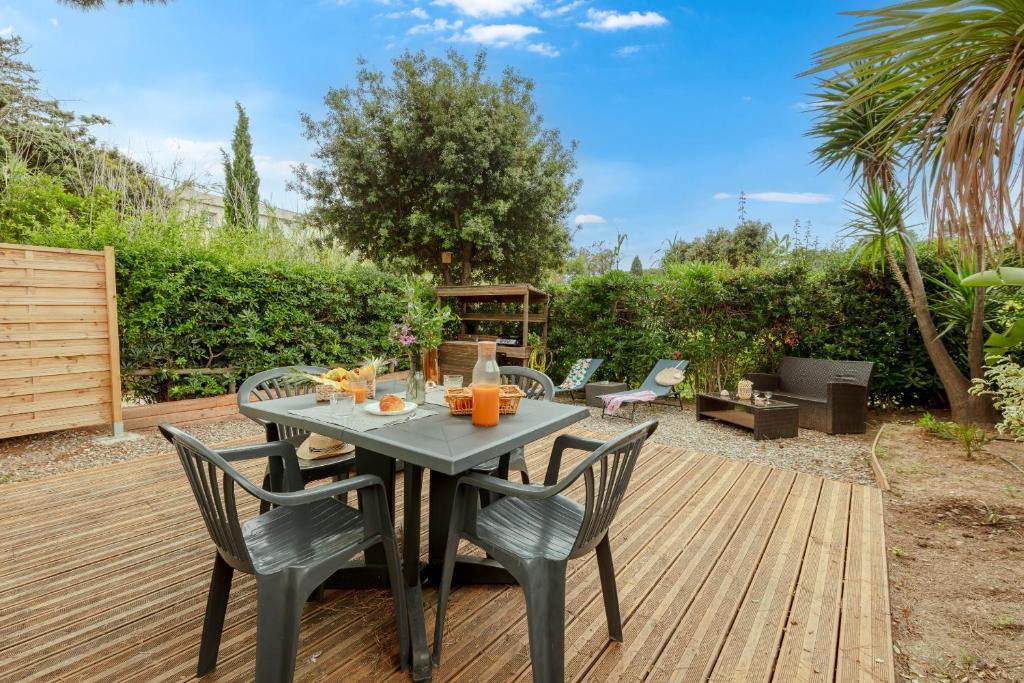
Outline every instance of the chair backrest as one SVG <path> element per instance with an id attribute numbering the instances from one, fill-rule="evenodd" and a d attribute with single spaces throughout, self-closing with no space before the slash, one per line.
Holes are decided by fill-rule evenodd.
<path id="1" fill-rule="evenodd" d="M 211 538 L 225 561 L 238 570 L 253 573 L 252 562 L 242 534 L 236 503 L 235 488 L 236 483 L 243 485 L 244 477 L 211 449 L 190 435 L 168 424 L 162 424 L 159 428 L 165 437 L 174 445 Z"/>
<path id="2" fill-rule="evenodd" d="M 557 388 L 561 390 L 572 390 L 579 389 L 586 385 L 602 363 L 604 359 L 598 358 L 578 359 L 570 369 L 565 379 Z"/>
<path id="3" fill-rule="evenodd" d="M 297 370 L 317 375 L 324 374 L 328 370 L 322 367 L 299 365 L 298 366 L 278 367 L 258 373 L 244 381 L 237 393 L 237 399 L 239 406 L 256 401 L 269 400 L 311 393 L 315 392 L 315 385 L 307 383 L 297 382 L 289 377 Z M 282 440 L 298 437 L 304 437 L 308 435 L 307 431 L 274 422 L 271 426 L 276 429 L 276 438 Z"/>
<path id="4" fill-rule="evenodd" d="M 847 382 L 868 387 L 873 369 L 873 363 L 866 361 L 834 360 L 791 357 L 783 357 L 778 373 L 780 380 L 779 391 L 802 396 L 815 397 L 823 399 L 827 397 L 827 384 L 831 382 Z"/>
<path id="5" fill-rule="evenodd" d="M 577 469 L 582 468 L 586 497 L 584 504 L 584 518 L 569 557 L 576 557 L 590 551 L 605 537 L 626 492 L 634 468 L 646 440 L 657 429 L 658 421 L 648 421 L 629 430 L 608 441 L 588 456 Z"/>
<path id="6" fill-rule="evenodd" d="M 657 361 L 654 367 L 645 379 L 639 390 L 648 390 L 653 392 L 660 397 L 668 394 L 673 387 L 664 386 L 657 383 L 656 378 L 657 374 L 665 369 L 672 368 L 677 368 L 685 373 L 688 364 L 688 360 L 661 359 Z"/>
<path id="7" fill-rule="evenodd" d="M 555 392 L 552 380 L 546 375 L 536 370 L 529 368 L 517 366 L 500 366 L 501 380 L 502 384 L 514 384 L 520 387 L 526 394 L 526 398 L 533 400 L 553 401 Z"/>

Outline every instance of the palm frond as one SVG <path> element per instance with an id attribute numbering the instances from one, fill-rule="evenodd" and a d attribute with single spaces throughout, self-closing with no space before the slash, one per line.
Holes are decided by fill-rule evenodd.
<path id="1" fill-rule="evenodd" d="M 868 145 L 916 130 L 908 165 L 924 187 L 930 209 L 932 230 L 940 238 L 953 233 L 970 245 L 986 240 L 999 245 L 1011 230 L 1018 248 L 1024 251 L 1024 138 L 1024 0 L 909 0 L 878 9 L 848 13 L 862 20 L 844 42 L 818 52 L 812 73 L 832 72 L 828 81 L 857 81 L 844 106 L 854 109 L 885 97 L 895 97 L 897 105 L 880 117 L 860 144 Z"/>

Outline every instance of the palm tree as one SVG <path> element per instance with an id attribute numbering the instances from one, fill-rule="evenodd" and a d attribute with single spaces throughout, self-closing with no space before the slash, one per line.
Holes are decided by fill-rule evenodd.
<path id="1" fill-rule="evenodd" d="M 909 0 L 883 8 L 849 13 L 862 19 L 851 39 L 819 52 L 811 73 L 833 72 L 820 82 L 823 113 L 812 133 L 826 140 L 815 151 L 824 166 L 849 166 L 854 176 L 867 183 L 878 182 L 884 192 L 894 191 L 899 170 L 905 171 L 907 187 L 921 186 L 929 200 L 931 232 L 941 241 L 953 234 L 979 267 L 984 269 L 985 247 L 1002 245 L 1009 227 L 1018 248 L 1024 250 L 1024 179 L 1020 144 L 1024 111 L 1024 0 L 992 0 L 976 2 L 953 0 Z M 907 273 L 904 289 L 957 420 L 990 419 L 990 406 L 966 394 L 968 379 L 955 367 L 935 331 L 912 245 L 904 236 L 901 240 Z M 980 376 L 983 364 L 984 290 L 977 290 L 971 318 L 968 355 L 971 376 Z"/>
<path id="2" fill-rule="evenodd" d="M 839 78 L 819 79 L 816 97 L 817 119 L 809 134 L 820 141 L 814 152 L 817 162 L 824 167 L 848 170 L 852 184 L 860 188 L 860 201 L 848 204 L 854 216 L 846 236 L 856 239 L 858 255 L 888 268 L 903 294 L 919 328 L 926 350 L 946 393 L 954 418 L 959 421 L 989 417 L 987 409 L 979 399 L 969 395 L 970 381 L 956 364 L 936 326 L 931 312 L 924 279 L 917 260 L 914 240 L 905 223 L 909 196 L 899 180 L 903 169 L 916 147 L 920 128 L 892 116 L 911 95 L 911 91 L 894 88 L 868 98 L 857 98 L 865 84 L 857 74 Z M 887 82 L 899 78 L 896 72 L 878 74 L 875 78 Z M 981 342 L 979 336 L 977 353 L 968 355 L 981 358 Z M 886 135 L 873 135 L 873 130 L 885 130 Z M 983 372 L 979 361 L 977 373 Z"/>

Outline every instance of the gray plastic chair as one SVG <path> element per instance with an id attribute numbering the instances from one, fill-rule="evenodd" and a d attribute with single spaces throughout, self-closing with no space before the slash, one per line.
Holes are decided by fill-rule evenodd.
<path id="1" fill-rule="evenodd" d="M 568 393 L 571 401 L 575 406 L 576 403 L 575 391 L 584 389 L 587 383 L 589 383 L 599 367 L 603 364 L 604 359 L 600 358 L 590 358 L 586 359 L 578 359 L 571 369 L 569 374 L 561 384 L 555 387 L 555 394 Z M 582 376 L 574 379 L 572 376 L 573 369 L 577 365 L 585 362 L 585 367 Z"/>
<path id="2" fill-rule="evenodd" d="M 513 384 L 524 390 L 527 399 L 553 402 L 555 393 L 553 382 L 547 375 L 530 368 L 515 366 L 501 366 L 500 371 L 502 384 Z M 518 471 L 524 484 L 530 482 L 524 449 L 520 447 L 510 452 L 509 459 L 509 471 Z M 471 469 L 472 472 L 479 472 L 491 475 L 499 475 L 500 458 L 496 458 Z M 482 499 L 485 503 L 490 498 L 484 494 Z"/>
<path id="3" fill-rule="evenodd" d="M 290 366 L 276 368 L 261 372 L 245 380 L 238 391 L 237 400 L 239 407 L 252 402 L 309 394 L 315 391 L 315 385 L 296 383 L 288 378 L 296 369 L 318 375 L 327 372 L 326 368 L 311 366 Z M 298 459 L 298 465 L 303 485 L 322 479 L 341 480 L 353 473 L 355 468 L 355 459 L 353 453 L 335 457 L 309 461 Z M 265 427 L 267 442 L 288 441 L 297 446 L 310 434 L 304 430 L 277 423 L 257 421 Z M 269 461 L 263 484 L 264 489 L 275 491 L 284 491 L 281 479 L 282 473 L 274 461 Z M 266 510 L 268 506 L 264 504 L 261 509 Z"/>
<path id="4" fill-rule="evenodd" d="M 688 366 L 689 360 L 662 359 L 657 361 L 655 365 L 639 388 L 624 392 L 616 392 L 620 394 L 626 394 L 644 391 L 651 391 L 659 398 L 668 397 L 677 399 L 680 409 L 685 409 L 680 392 L 673 386 L 664 386 L 657 383 L 656 377 L 663 369 L 677 368 L 685 372 Z M 634 420 L 637 407 L 640 402 L 633 402 L 633 404 L 629 420 Z M 602 407 L 602 418 L 606 416 L 606 403 Z M 621 417 L 616 414 L 607 413 L 610 417 Z"/>
<path id="5" fill-rule="evenodd" d="M 533 677 L 535 683 L 550 683 L 564 681 L 565 595 L 567 561 L 592 551 L 596 552 L 610 637 L 620 642 L 623 637 L 608 530 L 616 514 L 645 441 L 658 427 L 654 420 L 635 427 L 604 443 L 563 434 L 556 439 L 543 486 L 518 484 L 473 472 L 459 479 L 451 518 L 438 599 L 433 657 L 436 665 L 440 663 L 445 616 L 460 539 L 470 540 L 505 567 L 521 585 L 525 593 Z M 558 479 L 562 455 L 567 448 L 592 452 L 564 478 Z M 586 495 L 584 505 L 560 494 L 582 477 Z M 479 512 L 474 502 L 481 489 L 504 496 Z"/>
<path id="6" fill-rule="evenodd" d="M 201 676 L 215 669 L 233 574 L 235 570 L 254 575 L 257 587 L 257 636 L 255 680 L 260 683 L 290 682 L 293 678 L 300 621 L 306 598 L 330 576 L 355 556 L 378 543 L 384 547 L 398 624 L 401 668 L 408 667 L 409 637 L 403 582 L 384 484 L 378 476 L 364 475 L 302 491 L 275 493 L 256 486 L 230 465 L 230 461 L 269 457 L 284 459 L 286 469 L 296 475 L 295 446 L 280 442 L 216 451 L 166 422 L 159 427 L 164 436 L 174 445 L 217 551 L 211 579 L 196 675 Z M 236 484 L 249 494 L 277 507 L 240 524 L 236 502 Z M 338 501 L 335 495 L 358 490 L 362 504 L 362 513 Z"/>

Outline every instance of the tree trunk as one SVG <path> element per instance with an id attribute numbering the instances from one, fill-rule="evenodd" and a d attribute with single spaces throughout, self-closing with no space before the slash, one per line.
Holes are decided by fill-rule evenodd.
<path id="1" fill-rule="evenodd" d="M 971 383 L 963 374 L 950 355 L 938 333 L 930 313 L 926 291 L 913 246 L 908 239 L 903 239 L 904 257 L 907 274 L 906 280 L 900 283 L 905 295 L 909 294 L 908 303 L 918 325 L 929 357 L 946 393 L 954 421 L 961 423 L 970 422 L 972 418 L 970 399 L 967 391 Z M 887 258 L 894 264 L 895 258 L 886 244 Z M 898 281 L 903 279 L 901 271 L 895 270 Z"/>
<path id="2" fill-rule="evenodd" d="M 462 255 L 462 285 L 472 285 L 472 259 L 474 250 L 474 246 L 471 242 L 463 242 Z"/>
<path id="3" fill-rule="evenodd" d="M 976 288 L 973 306 L 970 333 L 968 344 L 968 358 L 969 370 L 971 379 L 984 377 L 984 357 L 985 288 Z M 975 396 L 971 394 L 968 399 L 969 410 L 974 421 L 990 424 L 997 422 L 997 415 L 990 395 Z M 975 259 L 975 268 L 978 273 L 985 269 L 985 260 L 984 247 L 980 242 L 976 248 Z"/>
<path id="4" fill-rule="evenodd" d="M 446 286 L 450 286 L 454 285 L 454 281 L 451 270 L 450 264 L 442 263 L 442 275 Z"/>

